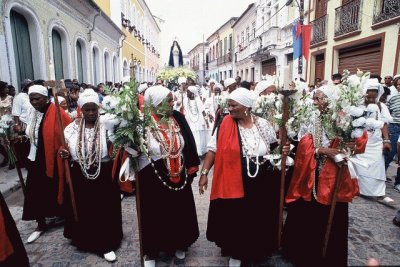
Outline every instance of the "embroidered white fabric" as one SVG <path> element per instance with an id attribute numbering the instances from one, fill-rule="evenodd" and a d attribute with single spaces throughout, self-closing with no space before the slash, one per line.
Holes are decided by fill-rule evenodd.
<path id="1" fill-rule="evenodd" d="M 31 132 L 31 128 L 35 127 L 34 132 L 35 139 L 33 143 L 31 139 L 30 147 L 30 151 L 28 156 L 28 160 L 35 161 L 36 157 L 37 148 L 35 144 L 39 143 L 38 142 L 38 138 L 39 128 L 41 122 L 43 118 L 44 113 L 42 113 L 31 107 L 30 109 L 29 107 L 27 118 L 28 118 L 27 123 L 26 133 L 28 134 Z M 35 116 L 37 116 L 36 125 L 33 125 L 34 120 Z"/>

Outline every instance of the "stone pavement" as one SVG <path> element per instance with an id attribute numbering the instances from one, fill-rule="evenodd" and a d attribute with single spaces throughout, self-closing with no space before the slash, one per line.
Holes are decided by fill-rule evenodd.
<path id="1" fill-rule="evenodd" d="M 360 266 L 365 264 L 369 258 L 373 257 L 379 260 L 382 265 L 400 265 L 400 228 L 393 225 L 392 220 L 396 211 L 400 206 L 400 194 L 394 191 L 391 184 L 387 184 L 387 195 L 396 200 L 395 204 L 390 206 L 379 203 L 374 200 L 365 199 L 360 197 L 354 200 L 350 207 L 349 252 L 349 266 Z M 32 266 L 140 266 L 135 201 L 135 197 L 127 197 L 122 202 L 124 238 L 120 248 L 116 253 L 119 260 L 112 264 L 106 262 L 103 258 L 96 255 L 79 251 L 74 247 L 70 245 L 68 240 L 63 237 L 63 231 L 62 227 L 51 229 L 33 244 L 26 244 L 26 248 Z M 220 256 L 220 249 L 213 244 L 207 241 L 205 235 L 207 222 L 209 199 L 209 189 L 206 195 L 201 196 L 198 194 L 197 179 L 193 185 L 200 231 L 200 236 L 196 243 L 190 247 L 185 260 L 181 260 L 165 255 L 157 259 L 157 266 L 227 266 L 229 259 Z M 24 242 L 37 225 L 33 222 L 21 221 L 23 197 L 20 189 L 18 191 L 9 195 L 6 200 L 15 219 L 22 238 Z M 396 165 L 392 165 L 389 170 L 388 175 L 394 177 Z"/>

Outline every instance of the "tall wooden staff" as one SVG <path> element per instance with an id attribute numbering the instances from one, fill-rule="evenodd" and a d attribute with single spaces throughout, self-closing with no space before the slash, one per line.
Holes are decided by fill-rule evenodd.
<path id="1" fill-rule="evenodd" d="M 57 93 L 57 82 L 55 81 L 47 81 L 46 85 L 52 88 L 52 92 L 54 97 L 56 108 L 56 113 L 58 124 L 58 126 L 60 130 L 60 140 L 63 147 L 66 147 L 65 139 L 64 134 L 64 129 L 62 123 Z M 69 164 L 68 159 L 63 159 L 64 166 L 66 179 L 67 183 L 69 187 L 70 195 L 74 217 L 75 221 L 78 222 L 78 217 L 73 186 L 70 172 L 70 168 Z M 61 88 L 65 87 L 63 81 L 60 81 L 59 87 Z"/>
<path id="2" fill-rule="evenodd" d="M 286 161 L 287 155 L 281 152 L 281 168 L 280 191 L 280 201 L 279 205 L 278 228 L 278 248 L 281 248 L 281 242 L 283 222 L 283 216 L 284 194 L 285 185 L 286 167 Z M 283 114 L 282 118 L 283 122 L 280 132 L 281 140 L 281 146 L 283 147 L 287 142 L 287 135 L 286 124 L 288 120 L 289 114 L 289 96 L 297 92 L 297 90 L 280 90 L 279 93 L 283 95 Z"/>
<path id="3" fill-rule="evenodd" d="M 323 257 L 326 257 L 327 249 L 329 241 L 331 229 L 337 201 L 337 197 L 338 193 L 342 180 L 343 172 L 345 168 L 343 161 L 342 163 L 340 163 L 338 171 L 336 177 L 333 194 L 332 197 L 331 205 L 328 219 L 327 226 L 325 234 L 323 250 Z"/>
<path id="4" fill-rule="evenodd" d="M 19 162 L 18 158 L 16 156 L 16 160 L 15 164 L 18 176 L 21 186 L 24 196 L 26 196 L 26 187 L 23 176 Z M 12 141 L 10 141 L 10 147 L 15 156 L 16 155 L 18 155 L 14 152 L 16 151 L 15 149 L 14 142 Z"/>

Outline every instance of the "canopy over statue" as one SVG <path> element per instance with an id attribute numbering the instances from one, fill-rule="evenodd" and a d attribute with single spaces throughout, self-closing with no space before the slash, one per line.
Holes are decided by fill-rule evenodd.
<path id="1" fill-rule="evenodd" d="M 180 47 L 177 41 L 175 40 L 172 45 L 171 47 L 169 61 L 169 66 L 172 67 L 176 67 L 183 66 L 183 55 Z"/>

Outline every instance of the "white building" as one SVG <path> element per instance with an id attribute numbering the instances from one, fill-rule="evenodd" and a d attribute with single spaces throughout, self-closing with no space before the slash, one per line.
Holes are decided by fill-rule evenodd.
<path id="1" fill-rule="evenodd" d="M 234 46 L 234 67 L 233 71 L 236 76 L 240 76 L 242 80 L 253 81 L 258 81 L 259 75 L 256 74 L 256 68 L 253 60 L 251 55 L 256 53 L 258 48 L 257 43 L 253 41 L 256 37 L 255 33 L 256 27 L 256 7 L 255 3 L 251 3 L 248 7 L 235 23 L 232 25 L 233 31 L 233 35 L 235 39 Z M 259 74 L 259 70 L 257 68 L 258 74 Z"/>
<path id="2" fill-rule="evenodd" d="M 287 85 L 293 79 L 299 77 L 298 70 L 298 60 L 293 61 L 293 57 L 292 24 L 295 19 L 299 17 L 299 8 L 297 5 L 298 1 L 293 1 L 293 4 L 286 6 L 287 0 L 257 0 L 256 7 L 257 18 L 256 23 L 255 37 L 252 42 L 254 46 L 258 47 L 257 51 L 251 55 L 255 65 L 255 80 L 258 81 L 262 75 L 266 74 L 279 76 L 279 80 L 283 82 Z M 304 62 L 301 77 L 305 77 L 305 64 Z M 308 1 L 305 1 L 304 11 L 308 11 Z M 305 19 L 307 18 L 307 12 L 305 12 Z M 306 19 L 303 24 L 307 24 Z"/>
<path id="3" fill-rule="evenodd" d="M 192 50 L 190 50 L 188 54 L 190 59 L 190 68 L 194 71 L 195 71 L 197 79 L 197 83 L 204 83 L 207 75 L 206 68 L 206 58 L 207 58 L 206 54 L 208 50 L 208 46 L 207 43 L 199 43 L 199 44 L 195 46 Z"/>

